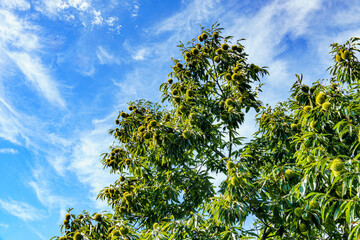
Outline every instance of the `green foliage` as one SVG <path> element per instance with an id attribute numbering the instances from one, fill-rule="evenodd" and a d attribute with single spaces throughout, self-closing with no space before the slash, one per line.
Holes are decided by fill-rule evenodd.
<path id="1" fill-rule="evenodd" d="M 83 238 L 81 234 L 82 233 L 76 233 L 73 238 L 75 240 L 82 240 Z"/>
<path id="2" fill-rule="evenodd" d="M 324 102 L 322 105 L 322 109 L 325 111 L 329 110 L 330 106 L 331 108 L 331 103 L 329 102 Z"/>
<path id="3" fill-rule="evenodd" d="M 296 176 L 296 172 L 294 170 L 288 169 L 285 171 L 285 174 L 286 178 L 290 179 Z"/>
<path id="4" fill-rule="evenodd" d="M 299 207 L 297 207 L 294 212 L 297 217 L 301 217 L 303 214 L 303 208 Z"/>
<path id="5" fill-rule="evenodd" d="M 316 103 L 320 105 L 324 103 L 326 99 L 326 94 L 322 92 L 321 92 L 317 95 L 316 99 Z"/>
<path id="6" fill-rule="evenodd" d="M 101 163 L 113 174 L 120 174 L 120 178 L 99 193 L 98 198 L 107 201 L 115 212 L 90 215 L 85 211 L 77 217 L 69 211 L 60 229 L 67 237 L 75 237 L 79 233 L 88 239 L 301 239 L 356 239 L 360 234 L 360 207 L 359 203 L 360 189 L 360 154 L 359 150 L 360 140 L 360 64 L 356 56 L 360 39 L 352 38 L 345 44 L 332 44 L 334 66 L 330 67 L 331 85 L 316 80 L 311 87 L 304 85 L 302 75 L 297 75 L 297 80 L 291 89 L 291 98 L 272 107 L 263 105 L 258 99 L 261 84 L 256 85 L 267 71 L 247 61 L 247 55 L 240 41 L 233 44 L 230 37 L 222 37 L 220 27 L 216 24 L 209 29 L 202 29 L 199 39 L 178 45 L 185 60 L 173 59 L 173 70 L 168 76 L 172 81 L 166 81 L 160 86 L 162 101 L 171 104 L 169 109 L 144 100 L 129 103 L 129 113 L 119 112 L 117 127 L 110 130 L 116 141 L 108 153 L 103 153 Z M 258 129 L 251 141 L 243 145 L 238 132 L 246 114 L 251 108 L 258 112 L 256 118 Z M 216 193 L 211 181 L 213 172 L 227 176 Z M 243 229 L 244 222 L 251 215 L 255 220 L 254 229 Z"/>
<path id="7" fill-rule="evenodd" d="M 235 165 L 232 161 L 228 161 L 227 164 L 227 168 L 228 170 L 232 170 L 235 166 Z"/>
<path id="8" fill-rule="evenodd" d="M 336 172 L 341 172 L 344 168 L 345 167 L 343 161 L 341 159 L 337 158 L 338 159 L 333 160 L 331 163 L 330 169 Z"/>

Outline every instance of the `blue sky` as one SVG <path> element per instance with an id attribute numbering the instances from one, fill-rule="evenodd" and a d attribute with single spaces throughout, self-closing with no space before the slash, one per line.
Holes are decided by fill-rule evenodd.
<path id="1" fill-rule="evenodd" d="M 352 36 L 360 36 L 360 1 L 309 0 L 245 1 L 191 0 L 187 1 L 129 0 L 0 0 L 0 215 L 0 240 L 23 239 L 33 240 L 46 239 L 58 234 L 60 224 L 67 208 L 74 207 L 77 213 L 85 209 L 92 212 L 106 209 L 106 204 L 95 200 L 98 191 L 116 179 L 101 167 L 99 155 L 107 150 L 113 140 L 106 132 L 111 128 L 119 110 L 125 109 L 128 101 L 139 99 L 148 99 L 152 101 L 160 101 L 159 85 L 167 79 L 171 64 L 171 57 L 180 57 L 176 45 L 180 41 L 186 42 L 200 33 L 200 24 L 208 28 L 216 21 L 220 22 L 225 35 L 233 35 L 235 39 L 246 38 L 244 42 L 250 61 L 258 65 L 269 67 L 270 75 L 262 80 L 265 84 L 261 98 L 264 103 L 274 104 L 289 97 L 289 90 L 297 74 L 303 73 L 306 84 L 329 75 L 326 70 L 332 63 L 329 46 L 332 42 L 342 43 Z M 251 113 L 239 132 L 249 138 L 256 128 Z M 214 181 L 221 182 L 221 176 Z"/>

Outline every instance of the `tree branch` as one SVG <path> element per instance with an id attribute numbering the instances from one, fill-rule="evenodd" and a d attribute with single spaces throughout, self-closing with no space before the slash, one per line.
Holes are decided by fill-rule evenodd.
<path id="1" fill-rule="evenodd" d="M 223 158 L 226 158 L 226 156 L 218 150 L 215 148 L 210 147 L 212 146 L 206 145 L 208 148 L 212 150 Z"/>

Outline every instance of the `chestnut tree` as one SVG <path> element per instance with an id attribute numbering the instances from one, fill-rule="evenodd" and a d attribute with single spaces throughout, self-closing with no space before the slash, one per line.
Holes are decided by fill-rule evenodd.
<path id="1" fill-rule="evenodd" d="M 166 106 L 144 100 L 130 102 L 128 109 L 120 112 L 110 133 L 116 140 L 107 153 L 103 153 L 101 162 L 110 173 L 119 175 L 119 179 L 99 193 L 98 198 L 107 202 L 114 211 L 90 214 L 86 211 L 76 216 L 70 208 L 61 227 L 62 236 L 54 239 L 220 239 L 359 239 L 360 231 L 359 219 L 360 215 L 360 164 L 359 160 L 360 114 L 360 64 L 357 58 L 359 38 L 352 38 L 343 45 L 331 44 L 334 63 L 329 69 L 331 81 L 315 81 L 310 87 L 303 83 L 302 75 L 298 76 L 291 90 L 291 98 L 272 107 L 262 104 L 258 97 L 261 86 L 260 78 L 269 73 L 265 68 L 248 62 L 247 55 L 240 40 L 234 42 L 230 36 L 221 37 L 222 30 L 216 22 L 210 29 L 202 28 L 199 36 L 185 44 L 179 43 L 182 59 L 173 59 L 173 65 L 168 80 L 161 85 L 162 101 Z M 238 131 L 244 121 L 245 114 L 252 109 L 257 112 L 256 118 L 258 129 L 252 140 L 245 144 Z M 216 189 L 212 180 L 214 174 L 223 174 L 227 178 Z M 250 217 L 254 222 L 253 228 L 244 228 L 244 221 Z"/>

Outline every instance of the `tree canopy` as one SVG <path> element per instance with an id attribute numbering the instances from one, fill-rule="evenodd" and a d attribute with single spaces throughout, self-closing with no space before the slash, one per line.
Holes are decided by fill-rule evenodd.
<path id="1" fill-rule="evenodd" d="M 101 162 L 110 173 L 119 175 L 119 179 L 99 193 L 98 198 L 108 202 L 114 212 L 72 214 L 71 208 L 60 228 L 64 236 L 52 239 L 237 239 L 359 239 L 360 231 L 360 173 L 359 149 L 360 127 L 360 64 L 357 58 L 359 38 L 353 38 L 341 45 L 336 43 L 331 45 L 334 64 L 329 69 L 330 81 L 318 80 L 310 86 L 304 84 L 302 75 L 298 75 L 289 99 L 273 107 L 263 104 L 258 97 L 262 84 L 260 78 L 269 73 L 265 67 L 260 67 L 248 61 L 242 40 L 232 41 L 232 37 L 222 37 L 219 24 L 214 24 L 210 29 L 201 28 L 201 34 L 197 38 L 179 46 L 183 59 L 173 59 L 173 67 L 168 80 L 161 85 L 162 99 L 168 106 L 143 100 L 130 102 L 128 109 L 120 112 L 113 129 L 109 130 L 116 140 L 108 153 L 103 153 Z M 245 115 L 249 110 L 255 110 L 258 129 L 251 140 L 245 144 L 238 131 L 244 121 Z M 212 181 L 213 174 L 224 174 L 226 178 L 217 189 Z M 254 218 L 254 228 L 243 228 L 246 218 Z"/>

